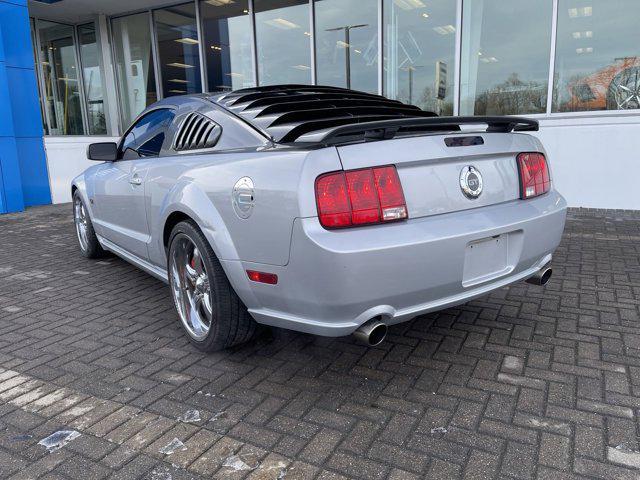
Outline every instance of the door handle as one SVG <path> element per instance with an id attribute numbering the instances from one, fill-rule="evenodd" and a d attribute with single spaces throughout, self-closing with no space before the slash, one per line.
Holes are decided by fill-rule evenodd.
<path id="1" fill-rule="evenodd" d="M 137 185 L 138 186 L 142 184 L 142 179 L 136 175 L 129 179 L 129 183 L 133 185 Z"/>

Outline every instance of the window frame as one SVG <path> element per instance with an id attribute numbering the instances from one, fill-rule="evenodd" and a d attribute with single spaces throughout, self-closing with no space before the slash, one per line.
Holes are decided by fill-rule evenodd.
<path id="1" fill-rule="evenodd" d="M 37 17 L 30 17 L 30 24 L 33 28 L 32 37 L 32 41 L 35 42 L 34 47 L 37 57 L 34 58 L 39 95 L 39 101 L 41 109 L 44 115 L 43 120 L 46 125 L 46 137 L 79 137 L 90 136 L 88 117 L 86 109 L 86 101 L 84 88 L 83 69 L 79 52 L 78 35 L 77 29 L 79 24 L 71 24 L 64 22 L 48 20 Z M 39 32 L 39 26 L 40 22 L 46 22 L 71 27 L 72 31 L 73 49 L 78 78 L 78 85 L 81 107 L 80 105 L 82 125 L 84 133 L 79 135 L 51 134 L 50 117 L 42 92 L 46 91 L 44 71 L 42 67 L 41 50 L 41 42 Z M 82 25 L 85 25 L 92 22 L 83 22 Z"/>
<path id="2" fill-rule="evenodd" d="M 308 39 L 309 47 L 309 82 L 292 82 L 295 83 L 300 83 L 304 85 L 317 85 L 317 66 L 315 46 L 316 45 L 315 36 L 316 27 L 315 8 L 315 0 L 306 0 L 308 26 L 310 35 Z M 252 22 L 253 44 L 255 67 L 256 84 L 258 87 L 263 86 L 270 86 L 276 84 L 270 83 L 265 84 L 261 79 L 259 71 L 261 66 L 259 59 L 258 45 L 257 40 L 258 36 L 258 32 L 256 19 L 255 0 L 248 0 L 250 6 L 249 11 Z M 279 8 L 288 8 L 292 6 L 303 6 L 304 2 L 299 3 L 301 4 L 289 5 Z M 257 13 L 264 13 L 272 10 L 264 10 Z"/>
<path id="3" fill-rule="evenodd" d="M 76 46 L 79 63 L 80 75 L 82 78 L 81 83 L 84 99 L 83 103 L 86 117 L 86 125 L 85 130 L 88 136 L 93 136 L 97 137 L 109 135 L 109 124 L 105 77 L 104 73 L 104 69 L 100 59 L 99 25 L 97 21 L 90 21 L 74 25 L 77 41 Z M 89 25 L 93 25 L 96 39 L 95 38 L 96 48 L 98 53 L 97 57 L 98 68 L 101 75 L 100 82 L 103 89 L 103 111 L 105 118 L 105 133 L 91 133 L 89 118 L 89 100 L 86 96 L 85 83 L 84 77 L 85 73 L 84 63 L 82 61 L 82 57 L 80 39 L 80 29 Z"/>

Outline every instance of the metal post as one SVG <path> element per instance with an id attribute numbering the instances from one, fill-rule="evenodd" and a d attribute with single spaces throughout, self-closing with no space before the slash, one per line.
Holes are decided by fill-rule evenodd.
<path id="1" fill-rule="evenodd" d="M 99 62 L 101 71 L 104 75 L 102 80 L 103 92 L 103 97 L 105 104 L 105 111 L 107 126 L 107 135 L 116 136 L 119 134 L 119 104 L 117 92 L 117 82 L 115 76 L 116 65 L 114 59 L 109 23 L 105 15 L 99 15 L 96 22 L 97 28 L 97 40 L 99 48 Z"/>
<path id="2" fill-rule="evenodd" d="M 351 80 L 350 57 L 350 53 L 351 49 L 350 42 L 350 28 L 345 26 L 345 39 L 346 47 L 345 58 L 346 66 L 345 64 L 346 80 L 346 88 L 349 89 L 351 88 Z"/>
<path id="3" fill-rule="evenodd" d="M 113 18 L 110 18 L 107 23 L 108 31 L 108 37 L 110 41 L 110 46 L 113 69 L 113 75 L 115 86 L 115 95 L 117 100 L 116 105 L 117 109 L 118 135 L 124 132 L 126 125 L 124 125 L 124 109 L 125 95 L 120 86 L 122 71 L 118 72 L 118 58 L 116 54 L 114 37 L 113 32 Z"/>
<path id="4" fill-rule="evenodd" d="M 455 40 L 454 81 L 453 104 L 453 115 L 458 116 L 460 113 L 461 80 L 461 59 L 462 37 L 462 25 L 463 19 L 462 14 L 463 4 L 463 0 L 457 0 L 456 5 L 456 29 Z"/>
<path id="5" fill-rule="evenodd" d="M 151 38 L 152 56 L 152 61 L 154 69 L 156 86 L 157 98 L 161 99 L 164 97 L 161 79 L 161 75 L 159 59 L 157 38 L 157 34 L 155 26 L 153 11 L 149 10 L 148 12 L 149 20 L 149 25 Z"/>
<path id="6" fill-rule="evenodd" d="M 254 0 L 248 0 L 248 7 L 251 23 L 251 42 L 252 58 L 252 62 L 254 77 L 254 82 L 256 87 L 259 86 L 258 59 L 257 55 L 256 32 L 256 25 L 254 5 Z"/>
<path id="7" fill-rule="evenodd" d="M 384 79 L 384 54 L 383 50 L 384 46 L 383 39 L 384 41 L 384 17 L 383 19 L 384 9 L 383 4 L 384 0 L 378 0 L 378 73 L 378 94 L 383 95 L 384 91 L 384 87 L 383 83 Z"/>
<path id="8" fill-rule="evenodd" d="M 315 31 L 316 33 L 315 24 L 315 0 L 309 0 L 309 8 L 310 22 L 309 26 L 310 30 L 310 36 L 311 70 L 311 83 L 316 86 L 317 83 L 317 69 L 316 52 Z"/>
<path id="9" fill-rule="evenodd" d="M 73 25 L 73 39 L 75 47 L 74 50 L 76 60 L 78 84 L 81 106 L 81 112 L 84 134 L 88 136 L 92 134 L 89 128 L 87 101 L 84 85 L 84 71 L 82 66 L 78 30 L 78 25 Z"/>
<path id="10" fill-rule="evenodd" d="M 551 39 L 550 42 L 550 59 L 548 80 L 548 84 L 546 108 L 546 115 L 550 116 L 552 111 L 553 103 L 553 98 L 555 70 L 555 60 L 557 37 L 557 29 L 558 7 L 558 0 L 553 0 L 552 13 Z"/>
<path id="11" fill-rule="evenodd" d="M 41 105 L 43 110 L 44 118 L 46 125 L 47 135 L 51 135 L 51 124 L 49 111 L 46 98 L 46 88 L 44 76 L 44 72 L 42 66 L 42 54 L 39 31 L 39 20 L 34 17 L 34 34 L 36 45 L 36 50 L 37 54 L 36 61 L 36 67 L 38 76 L 38 80 L 40 84 Z"/>
<path id="12" fill-rule="evenodd" d="M 208 83 L 206 63 L 205 51 L 203 31 L 202 20 L 200 9 L 200 0 L 195 0 L 196 24 L 198 40 L 199 58 L 200 62 L 201 80 L 201 91 L 204 93 L 208 91 Z"/>
<path id="13" fill-rule="evenodd" d="M 345 62 L 346 84 L 346 88 L 350 89 L 351 87 L 350 49 L 351 49 L 350 40 L 350 30 L 355 28 L 359 28 L 368 26 L 368 24 L 359 24 L 357 25 L 344 25 L 344 26 L 327 29 L 325 31 L 335 31 L 344 30 L 345 55 Z"/>

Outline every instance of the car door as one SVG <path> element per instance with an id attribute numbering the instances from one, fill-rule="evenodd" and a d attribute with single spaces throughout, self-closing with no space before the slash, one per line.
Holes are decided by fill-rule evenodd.
<path id="1" fill-rule="evenodd" d="M 146 213 L 145 186 L 149 158 L 157 157 L 165 140 L 165 133 L 174 116 L 174 110 L 170 108 L 159 108 L 149 112 L 136 121 L 124 136 L 119 148 L 119 159 L 114 162 L 106 162 L 95 176 L 94 200 L 95 220 L 103 237 L 117 246 L 141 259 L 148 259 L 148 246 L 150 234 Z"/>

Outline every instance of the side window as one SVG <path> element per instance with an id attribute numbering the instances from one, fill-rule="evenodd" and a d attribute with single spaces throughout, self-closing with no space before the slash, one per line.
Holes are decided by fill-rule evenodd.
<path id="1" fill-rule="evenodd" d="M 165 133 L 172 121 L 175 114 L 172 109 L 158 109 L 150 112 L 138 120 L 130 129 L 124 137 L 121 147 L 121 158 L 126 160 L 147 157 L 153 157 L 158 156 L 163 144 L 165 137 Z"/>

